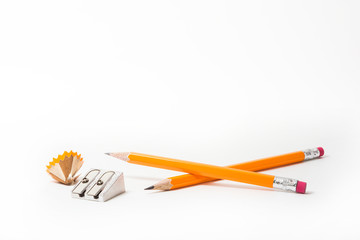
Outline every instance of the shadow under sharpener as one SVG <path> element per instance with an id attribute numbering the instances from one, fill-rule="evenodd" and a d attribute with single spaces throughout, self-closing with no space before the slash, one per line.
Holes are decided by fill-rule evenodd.
<path id="1" fill-rule="evenodd" d="M 124 178 L 122 172 L 113 171 L 96 169 L 92 169 L 87 172 L 83 178 L 76 184 L 71 193 L 73 198 L 83 199 L 95 201 L 104 202 L 124 192 L 125 192 Z"/>

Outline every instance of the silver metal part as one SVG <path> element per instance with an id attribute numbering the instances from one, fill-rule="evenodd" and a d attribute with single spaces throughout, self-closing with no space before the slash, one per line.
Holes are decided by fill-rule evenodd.
<path id="1" fill-rule="evenodd" d="M 125 192 L 124 178 L 122 172 L 111 171 L 95 169 L 92 169 L 82 178 L 72 191 L 72 197 L 76 198 L 103 202 L 108 200 L 124 192 Z"/>
<path id="2" fill-rule="evenodd" d="M 90 170 L 80 182 L 76 185 L 72 191 L 72 193 L 84 196 L 85 192 L 87 188 L 93 181 L 100 172 L 100 170 L 98 169 L 92 169 L 94 170 Z"/>
<path id="3" fill-rule="evenodd" d="M 273 183 L 273 188 L 280 189 L 282 190 L 296 192 L 296 189 L 298 180 L 289 178 L 279 177 L 275 176 Z"/>
<path id="4" fill-rule="evenodd" d="M 87 195 L 89 196 L 98 197 L 99 193 L 102 191 L 106 184 L 111 178 L 114 174 L 114 172 L 112 171 L 107 171 L 109 172 L 105 172 L 96 183 L 96 184 L 91 187 L 90 190 L 87 191 Z"/>
<path id="5" fill-rule="evenodd" d="M 305 160 L 309 160 L 314 159 L 320 157 L 320 153 L 319 149 L 315 148 L 311 149 L 307 149 L 303 151 L 305 155 L 304 161 Z"/>

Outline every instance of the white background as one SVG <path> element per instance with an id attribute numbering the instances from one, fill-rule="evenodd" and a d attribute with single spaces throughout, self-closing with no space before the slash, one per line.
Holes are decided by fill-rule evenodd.
<path id="1" fill-rule="evenodd" d="M 0 46 L 1 160 L 2 184 L 0 239 L 237 239 L 360 239 L 359 175 L 360 113 L 360 67 L 360 5 L 358 1 L 87 1 L 0 1 Z M 221 181 L 169 192 L 142 191 L 145 187 L 179 173 L 128 164 L 104 155 L 104 152 L 131 151 L 220 165 L 226 165 L 318 146 L 323 146 L 327 155 L 321 159 L 269 171 L 266 173 L 308 181 L 308 194 L 303 195 L 283 192 L 227 181 Z M 82 174 L 90 168 L 99 168 L 124 171 L 127 192 L 105 203 L 77 200 L 70 197 L 72 187 L 55 183 L 45 171 L 47 163 L 65 150 L 79 151 L 85 159 Z"/>

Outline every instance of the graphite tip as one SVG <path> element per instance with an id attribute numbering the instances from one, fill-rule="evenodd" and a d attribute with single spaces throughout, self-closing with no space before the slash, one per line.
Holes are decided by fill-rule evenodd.
<path id="1" fill-rule="evenodd" d="M 154 185 L 151 186 L 144 189 L 145 190 L 150 190 L 154 189 Z"/>

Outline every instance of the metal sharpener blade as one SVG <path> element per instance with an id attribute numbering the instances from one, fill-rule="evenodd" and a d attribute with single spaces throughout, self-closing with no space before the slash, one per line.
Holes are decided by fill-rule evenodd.
<path id="1" fill-rule="evenodd" d="M 92 169 L 87 172 L 84 176 L 76 185 L 73 189 L 71 193 L 73 198 L 76 198 L 89 200 L 103 202 L 108 200 L 124 192 L 125 192 L 124 178 L 122 172 L 104 170 L 96 169 Z"/>

